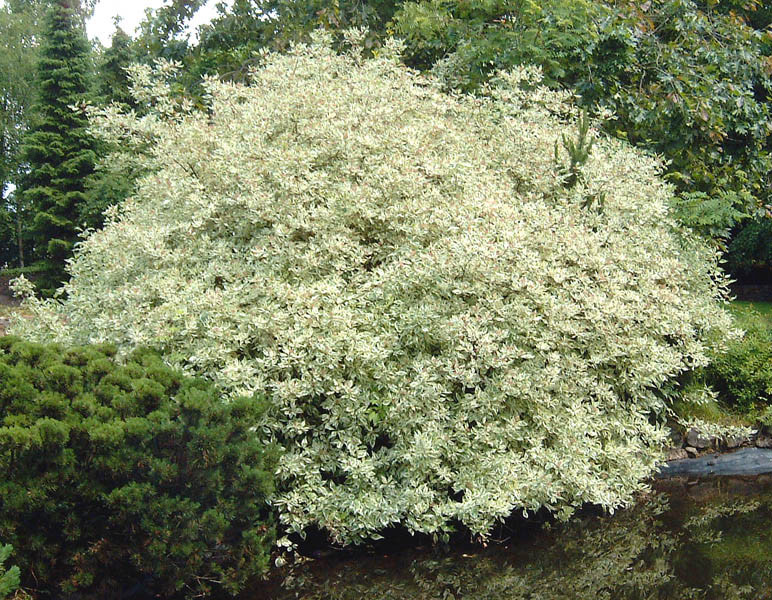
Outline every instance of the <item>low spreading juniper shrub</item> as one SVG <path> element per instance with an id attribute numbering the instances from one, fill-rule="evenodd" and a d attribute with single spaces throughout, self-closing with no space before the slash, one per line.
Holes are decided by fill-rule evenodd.
<path id="1" fill-rule="evenodd" d="M 248 578 L 265 573 L 274 536 L 273 523 L 265 499 L 273 487 L 274 451 L 261 443 L 252 427 L 263 411 L 263 403 L 255 398 L 241 398 L 224 403 L 214 385 L 168 368 L 157 355 L 145 350 L 135 351 L 125 363 L 117 361 L 114 348 L 107 346 L 66 347 L 32 343 L 13 337 L 0 339 L 0 538 L 14 545 L 24 587 L 57 597 L 106 598 L 140 583 L 150 591 L 169 597 L 225 592 L 236 594 Z"/>

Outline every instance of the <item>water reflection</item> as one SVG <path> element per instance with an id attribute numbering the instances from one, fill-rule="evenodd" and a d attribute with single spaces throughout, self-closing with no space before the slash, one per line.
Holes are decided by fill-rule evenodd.
<path id="1" fill-rule="evenodd" d="M 268 598 L 314 600 L 459 600 L 674 599 L 758 600 L 772 597 L 772 484 L 769 477 L 760 481 L 716 480 L 695 484 L 673 481 L 664 483 L 636 508 L 608 517 L 581 517 L 565 525 L 555 525 L 510 545 L 445 553 L 415 550 L 395 556 L 361 556 L 345 560 L 317 560 L 288 570 L 276 588 L 260 586 L 260 592 L 244 595 L 245 600 Z"/>

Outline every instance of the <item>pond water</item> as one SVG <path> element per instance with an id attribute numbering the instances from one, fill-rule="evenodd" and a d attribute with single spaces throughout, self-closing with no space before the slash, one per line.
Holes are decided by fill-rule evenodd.
<path id="1" fill-rule="evenodd" d="M 242 600 L 462 600 L 557 600 L 576 599 L 609 600 L 772 599 L 772 476 L 763 476 L 753 479 L 717 478 L 701 481 L 678 479 L 659 481 L 636 507 L 608 516 L 582 514 L 566 524 L 552 524 L 510 531 L 510 541 L 489 544 L 486 548 L 471 545 L 453 549 L 410 548 L 392 552 L 328 557 L 293 566 L 272 582 L 257 584 Z"/>

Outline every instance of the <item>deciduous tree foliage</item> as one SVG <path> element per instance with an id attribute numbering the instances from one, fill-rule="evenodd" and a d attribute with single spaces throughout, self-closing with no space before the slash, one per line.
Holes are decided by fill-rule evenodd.
<path id="1" fill-rule="evenodd" d="M 13 266 L 22 266 L 24 262 L 24 250 L 29 241 L 28 227 L 29 214 L 20 194 L 11 192 L 21 173 L 20 143 L 27 126 L 35 94 L 35 84 L 34 69 L 37 57 L 37 40 L 40 28 L 39 20 L 44 11 L 37 3 L 7 2 L 0 9 L 0 266 L 7 263 Z"/>
<path id="2" fill-rule="evenodd" d="M 682 372 L 704 364 L 722 346 L 732 321 L 719 305 L 724 292 L 716 254 L 677 223 L 668 208 L 674 190 L 660 179 L 660 163 L 589 128 L 582 137 L 566 95 L 547 90 L 532 69 L 504 73 L 479 97 L 446 95 L 439 84 L 405 68 L 392 41 L 368 61 L 349 32 L 353 50 L 340 56 L 326 42 L 296 46 L 287 55 L 269 54 L 248 86 L 208 81 L 209 111 L 202 114 L 174 101 L 164 83 L 142 68 L 135 73 L 155 111 L 141 118 L 111 109 L 101 113 L 101 130 L 143 159 L 150 172 L 140 180 L 136 194 L 80 247 L 71 265 L 66 301 L 28 301 L 36 318 L 14 324 L 14 330 L 37 339 L 115 342 L 124 353 L 141 344 L 159 348 L 171 363 L 216 379 L 232 396 L 261 392 L 271 399 L 271 410 L 257 425 L 286 450 L 278 467 L 279 489 L 272 500 L 290 531 L 319 526 L 340 542 L 357 542 L 397 523 L 419 532 L 444 533 L 460 523 L 480 536 L 513 511 L 547 508 L 565 516 L 585 501 L 612 509 L 629 502 L 656 465 L 665 434 L 658 422 Z M 587 147 L 592 137 L 591 152 L 571 169 L 567 148 Z"/>
<path id="3" fill-rule="evenodd" d="M 442 74 L 450 87 L 473 91 L 496 70 L 519 64 L 540 64 L 550 83 L 577 91 L 583 105 L 594 110 L 609 109 L 614 116 L 605 126 L 611 133 L 664 156 L 669 162 L 669 178 L 679 187 L 679 218 L 699 231 L 713 237 L 725 236 L 732 225 L 745 214 L 754 214 L 769 201 L 770 172 L 772 168 L 768 150 L 772 122 L 768 105 L 770 86 L 767 35 L 750 27 L 735 14 L 718 13 L 715 2 L 701 3 L 688 0 L 654 0 L 650 2 L 579 0 L 469 2 L 436 0 L 405 2 L 394 17 L 395 33 L 407 40 L 407 63 Z"/>

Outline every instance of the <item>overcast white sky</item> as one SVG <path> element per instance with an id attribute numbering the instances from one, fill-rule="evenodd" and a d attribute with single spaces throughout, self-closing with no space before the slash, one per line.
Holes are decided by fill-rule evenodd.
<path id="1" fill-rule="evenodd" d="M 134 36 L 136 28 L 144 17 L 144 13 L 147 8 L 158 8 L 164 4 L 164 0 L 98 0 L 94 15 L 87 24 L 87 34 L 90 39 L 97 38 L 107 47 L 110 43 L 110 39 L 114 30 L 113 19 L 116 15 L 121 17 L 121 27 L 128 34 Z M 198 11 L 189 26 L 189 31 L 194 34 L 198 26 L 209 22 L 217 13 L 216 6 L 219 1 L 223 1 L 226 5 L 230 5 L 233 0 L 208 0 L 206 4 Z M 0 7 L 4 5 L 4 0 L 0 0 Z"/>
<path id="2" fill-rule="evenodd" d="M 158 8 L 164 4 L 164 0 L 100 0 L 96 7 L 94 15 L 87 24 L 88 37 L 92 39 L 96 37 L 102 41 L 103 45 L 108 46 L 114 29 L 113 22 L 113 17 L 118 15 L 122 18 L 121 26 L 124 31 L 133 36 L 136 28 L 144 17 L 145 8 Z M 194 32 L 199 25 L 210 21 L 216 14 L 216 5 L 219 0 L 210 0 L 196 14 L 190 26 L 190 30 Z M 226 4 L 230 4 L 230 0 L 226 0 Z"/>

